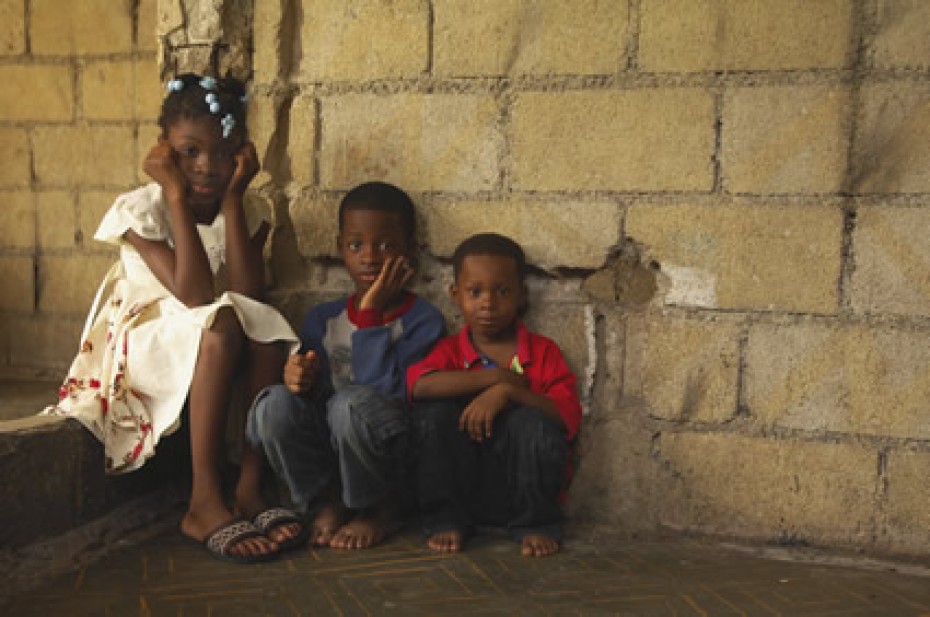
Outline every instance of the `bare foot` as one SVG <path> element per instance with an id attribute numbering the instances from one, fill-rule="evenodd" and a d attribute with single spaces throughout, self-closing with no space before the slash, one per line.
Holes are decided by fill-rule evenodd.
<path id="1" fill-rule="evenodd" d="M 344 549 L 361 549 L 368 548 L 382 541 L 389 535 L 397 531 L 401 526 L 401 522 L 388 508 L 381 506 L 369 511 L 362 511 L 353 519 L 338 530 L 330 542 L 330 547 Z"/>
<path id="2" fill-rule="evenodd" d="M 464 534 L 458 530 L 449 530 L 451 531 L 439 532 L 432 535 L 427 539 L 428 548 L 441 553 L 456 553 L 461 551 L 464 545 Z"/>
<path id="3" fill-rule="evenodd" d="M 311 525 L 311 530 L 310 541 L 313 546 L 318 547 L 325 547 L 330 546 L 337 532 L 343 524 L 345 516 L 345 511 L 340 501 L 330 501 L 323 505 L 315 517 Z"/>
<path id="4" fill-rule="evenodd" d="M 180 527 L 183 534 L 200 543 L 204 543 L 210 535 L 225 525 L 238 518 L 221 506 L 195 508 L 189 509 L 182 519 Z M 229 548 L 228 552 L 229 556 L 246 558 L 267 556 L 276 553 L 279 548 L 277 544 L 265 537 L 258 536 L 242 539 Z"/>
<path id="5" fill-rule="evenodd" d="M 521 545 L 521 555 L 525 557 L 544 557 L 556 554 L 560 550 L 560 545 L 558 541 L 548 536 L 535 534 L 528 534 L 522 538 Z"/>

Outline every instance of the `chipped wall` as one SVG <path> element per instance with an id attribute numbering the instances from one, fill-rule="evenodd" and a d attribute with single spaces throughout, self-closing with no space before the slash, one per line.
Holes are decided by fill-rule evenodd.
<path id="1" fill-rule="evenodd" d="M 540 272 L 531 279 L 531 324 L 560 341 L 580 378 L 587 409 L 570 512 L 579 525 L 612 527 L 636 535 L 671 529 L 778 543 L 857 547 L 882 552 L 927 553 L 930 516 L 930 248 L 930 145 L 930 8 L 916 0 L 577 0 L 572 2 L 515 0 L 169 0 L 114 3 L 86 2 L 115 34 L 89 38 L 84 13 L 45 10 L 51 0 L 0 1 L 0 74 L 44 93 L 40 102 L 0 94 L 0 140 L 13 154 L 0 172 L 0 188 L 9 198 L 0 244 L 0 266 L 9 287 L 0 304 L 8 325 L 4 345 L 7 372 L 60 371 L 68 363 L 91 286 L 112 256 L 86 240 L 112 195 L 143 180 L 137 161 L 154 134 L 155 70 L 219 70 L 251 79 L 251 131 L 264 161 L 251 201 L 271 214 L 276 226 L 267 254 L 275 301 L 295 323 L 309 305 L 347 291 L 349 279 L 334 265 L 335 206 L 348 187 L 376 177 L 408 189 L 419 207 L 424 261 L 418 288 L 458 323 L 446 294 L 449 255 L 460 238 L 481 230 L 502 231 L 519 240 Z"/>

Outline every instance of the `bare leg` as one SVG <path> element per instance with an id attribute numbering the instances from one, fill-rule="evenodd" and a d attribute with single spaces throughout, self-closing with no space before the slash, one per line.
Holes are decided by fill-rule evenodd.
<path id="1" fill-rule="evenodd" d="M 286 349 L 284 343 L 271 343 L 265 344 L 248 340 L 249 351 L 247 368 L 246 397 L 247 407 L 251 405 L 258 393 L 267 386 L 280 382 L 286 355 Z M 240 475 L 235 491 L 235 507 L 237 511 L 250 518 L 267 508 L 261 488 L 263 461 L 262 453 L 243 440 Z M 287 523 L 270 528 L 267 538 L 276 543 L 282 543 L 295 537 L 301 532 L 301 525 L 297 523 Z"/>
<path id="2" fill-rule="evenodd" d="M 221 485 L 221 461 L 229 401 L 229 387 L 236 370 L 242 347 L 242 333 L 235 315 L 227 308 L 218 313 L 211 329 L 203 333 L 190 391 L 190 427 L 193 482 L 189 508 L 181 523 L 183 533 L 201 542 L 214 531 L 234 518 L 233 513 L 224 504 Z M 237 556 L 266 555 L 277 550 L 276 544 L 264 538 L 259 537 L 241 540 L 230 548 L 230 553 Z"/>

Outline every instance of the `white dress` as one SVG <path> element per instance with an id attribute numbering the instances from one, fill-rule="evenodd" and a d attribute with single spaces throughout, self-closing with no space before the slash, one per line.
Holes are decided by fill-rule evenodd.
<path id="1" fill-rule="evenodd" d="M 182 409 L 190 388 L 203 330 L 210 327 L 219 308 L 229 306 L 235 311 L 247 337 L 258 342 L 287 341 L 291 353 L 298 347 L 298 338 L 283 316 L 270 306 L 234 292 L 222 293 L 213 304 L 190 309 L 173 296 L 157 279 L 136 250 L 121 238 L 129 228 L 145 239 L 172 241 L 168 210 L 162 200 L 161 186 L 155 182 L 119 196 L 100 224 L 94 239 L 120 246 L 120 259 L 108 272 L 97 293 L 81 337 L 81 347 L 60 390 L 58 406 L 47 408 L 44 413 L 75 417 L 103 443 L 107 473 L 122 473 L 139 468 L 153 453 L 160 437 L 177 429 Z M 210 225 L 197 225 L 216 280 L 225 259 L 225 219 L 220 213 Z M 248 225 L 252 234 L 261 221 Z"/>

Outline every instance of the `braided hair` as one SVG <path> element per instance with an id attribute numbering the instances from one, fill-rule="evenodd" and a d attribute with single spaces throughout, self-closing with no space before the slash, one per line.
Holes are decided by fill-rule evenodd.
<path id="1" fill-rule="evenodd" d="M 246 91 L 243 83 L 234 77 L 216 78 L 187 73 L 178 76 L 168 82 L 168 93 L 162 104 L 158 122 L 163 134 L 167 135 L 169 128 L 182 119 L 195 119 L 207 116 L 214 116 L 222 126 L 224 138 L 234 134 L 246 135 Z"/>

